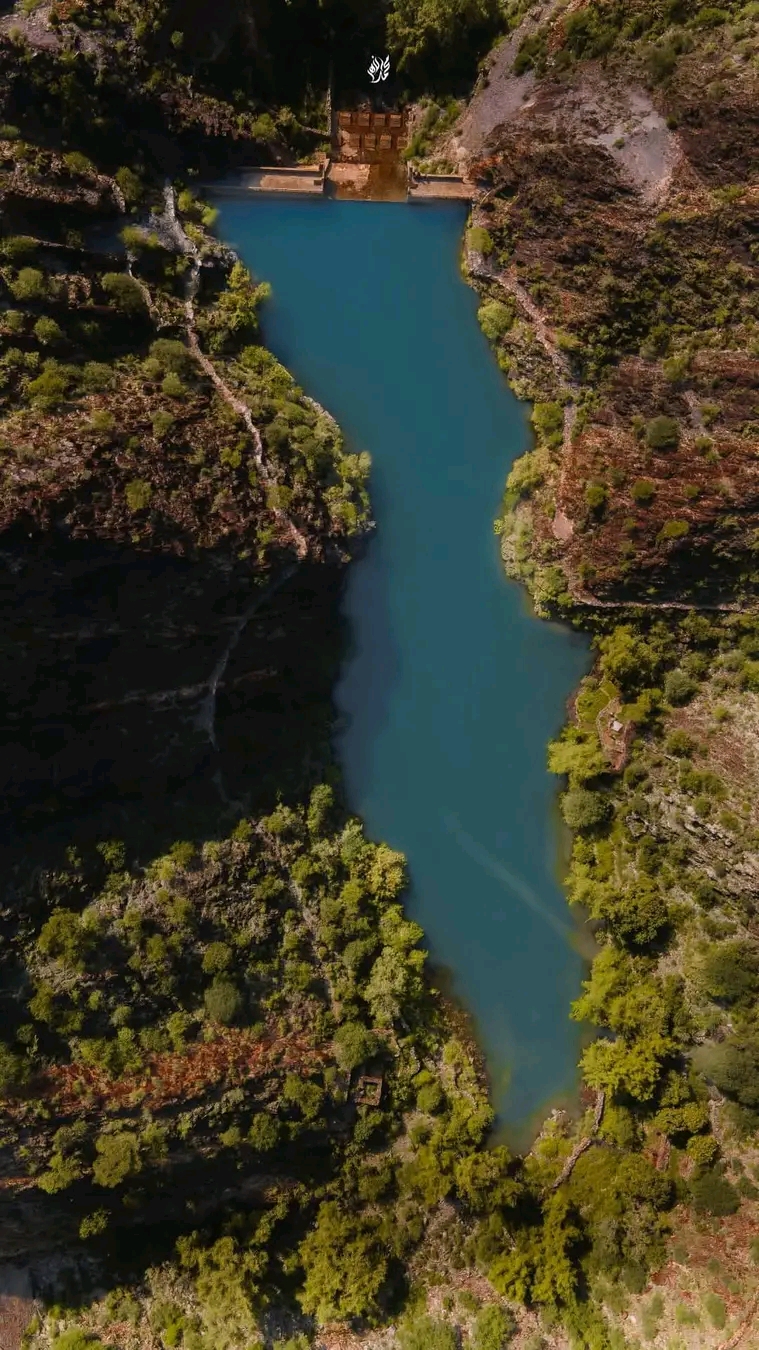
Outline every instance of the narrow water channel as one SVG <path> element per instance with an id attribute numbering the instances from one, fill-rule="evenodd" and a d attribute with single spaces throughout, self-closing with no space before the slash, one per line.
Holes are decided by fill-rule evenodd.
<path id="1" fill-rule="evenodd" d="M 220 198 L 220 230 L 257 276 L 274 286 L 264 317 L 265 340 L 307 390 L 335 414 L 354 449 L 367 449 L 373 458 L 372 499 L 377 528 L 364 557 L 351 567 L 344 602 L 353 642 L 335 698 L 341 715 L 338 745 L 350 806 L 365 819 L 367 832 L 407 854 L 412 881 L 410 912 L 424 927 L 432 958 L 475 1019 L 490 1069 L 495 1106 L 511 1132 L 572 1086 L 579 1039 L 567 1011 L 582 978 L 569 911 L 557 882 L 556 782 L 546 774 L 546 743 L 562 723 L 565 701 L 587 664 L 586 646 L 576 635 L 533 618 L 520 588 L 504 579 L 492 526 L 510 462 L 527 447 L 526 410 L 513 398 L 476 322 L 477 296 L 460 280 L 458 256 L 465 215 L 460 205 L 419 205 Z"/>

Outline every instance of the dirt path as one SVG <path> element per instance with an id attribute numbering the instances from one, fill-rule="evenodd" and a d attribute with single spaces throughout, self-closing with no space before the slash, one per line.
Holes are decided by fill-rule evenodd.
<path id="1" fill-rule="evenodd" d="M 175 194 L 172 185 L 166 185 L 164 192 L 165 209 L 163 223 L 181 253 L 190 258 L 191 266 L 187 279 L 184 305 L 189 346 L 199 364 L 222 398 L 243 421 L 253 441 L 255 462 L 262 480 L 267 487 L 276 487 L 278 479 L 266 461 L 262 436 L 247 405 L 226 383 L 208 356 L 202 351 L 196 327 L 195 302 L 199 285 L 200 271 L 202 265 L 198 249 L 185 232 L 177 215 Z M 304 559 L 309 553 L 308 541 L 286 513 L 279 507 L 270 507 L 271 512 L 290 536 L 299 559 Z"/>
<path id="2" fill-rule="evenodd" d="M 579 393 L 579 386 L 573 376 L 568 359 L 560 350 L 544 316 L 524 286 L 519 282 L 513 268 L 498 274 L 493 278 L 516 300 L 519 307 L 530 318 L 536 338 L 545 351 L 572 393 Z"/>

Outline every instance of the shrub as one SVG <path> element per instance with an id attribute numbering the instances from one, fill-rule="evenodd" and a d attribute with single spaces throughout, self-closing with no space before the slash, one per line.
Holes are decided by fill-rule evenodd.
<path id="1" fill-rule="evenodd" d="M 467 232 L 467 247 L 471 250 L 486 256 L 490 255 L 493 251 L 494 247 L 494 242 L 489 232 L 485 229 L 481 227 L 476 226 L 470 228 Z"/>
<path id="2" fill-rule="evenodd" d="M 647 444 L 651 449 L 664 450 L 674 449 L 678 446 L 680 437 L 678 423 L 671 417 L 664 415 L 660 415 L 649 421 L 646 427 L 645 439 Z"/>
<path id="3" fill-rule="evenodd" d="M 740 1198 L 736 1190 L 717 1169 L 712 1169 L 694 1180 L 690 1186 L 694 1209 L 699 1213 L 708 1213 L 716 1217 L 723 1217 L 736 1213 L 740 1206 Z"/>
<path id="4" fill-rule="evenodd" d="M 0 317 L 0 321 L 2 321 L 7 330 L 14 334 L 18 334 L 24 331 L 26 327 L 26 316 L 22 311 L 16 310 L 6 310 Z"/>
<path id="5" fill-rule="evenodd" d="M 502 336 L 511 328 L 514 318 L 514 311 L 512 307 L 500 301 L 491 301 L 482 305 L 478 311 L 478 320 L 483 332 L 491 341 L 495 341 Z"/>
<path id="6" fill-rule="evenodd" d="M 234 1021 L 240 1010 L 242 1001 L 239 991 L 231 980 L 218 976 L 204 992 L 204 1002 L 207 1014 L 210 1020 L 229 1026 Z"/>
<path id="7" fill-rule="evenodd" d="M 658 533 L 657 537 L 660 541 L 673 540 L 684 537 L 689 531 L 689 523 L 681 519 L 671 519 L 664 524 Z"/>
<path id="8" fill-rule="evenodd" d="M 94 431 L 104 434 L 110 433 L 115 429 L 116 423 L 114 415 L 106 409 L 97 409 L 92 412 L 90 419 L 90 425 Z"/>
<path id="9" fill-rule="evenodd" d="M 543 483 L 549 466 L 545 450 L 536 450 L 528 452 L 515 460 L 508 476 L 506 486 L 507 492 L 511 497 L 516 499 L 527 496 Z"/>
<path id="10" fill-rule="evenodd" d="M 138 176 L 129 166 L 123 166 L 118 169 L 115 175 L 115 180 L 121 190 L 127 205 L 132 205 L 139 201 L 143 192 L 142 185 Z"/>
<path id="11" fill-rule="evenodd" d="M 129 1176 L 141 1170 L 137 1137 L 132 1131 L 122 1130 L 116 1133 L 102 1134 L 96 1140 L 97 1157 L 93 1166 L 93 1175 L 96 1182 L 103 1187 L 112 1188 L 117 1186 Z"/>
<path id="12" fill-rule="evenodd" d="M 91 1334 L 77 1327 L 70 1327 L 52 1340 L 52 1350 L 106 1350 L 103 1342 Z"/>
<path id="13" fill-rule="evenodd" d="M 153 489 L 150 483 L 141 479 L 134 479 L 127 483 L 125 489 L 125 497 L 130 511 L 136 512 L 146 509 L 152 499 Z"/>
<path id="14" fill-rule="evenodd" d="M 678 706 L 687 703 L 696 691 L 698 683 L 681 670 L 677 669 L 670 672 L 666 677 L 664 690 L 666 699 L 670 703 Z"/>
<path id="15" fill-rule="evenodd" d="M 83 390 L 88 393 L 104 392 L 112 386 L 114 374 L 110 366 L 102 362 L 90 361 L 85 364 L 81 372 L 80 377 Z"/>
<path id="16" fill-rule="evenodd" d="M 671 43 L 660 43 L 649 48 L 647 54 L 647 64 L 650 77 L 654 83 L 661 83 L 671 76 L 677 64 L 677 53 Z"/>
<path id="17" fill-rule="evenodd" d="M 185 377 L 190 374 L 194 367 L 193 357 L 187 347 L 180 341 L 175 339 L 159 338 L 152 342 L 150 348 L 150 357 L 159 363 L 161 368 L 167 372 L 173 373 L 181 377 Z"/>
<path id="18" fill-rule="evenodd" d="M 219 974 L 228 968 L 232 959 L 232 949 L 225 943 L 218 941 L 209 944 L 203 956 L 202 967 L 205 972 L 211 974 Z"/>
<path id="19" fill-rule="evenodd" d="M 424 1113 L 435 1114 L 441 1107 L 444 1100 L 443 1091 L 438 1081 L 422 1085 L 417 1094 L 416 1101 L 417 1109 Z"/>
<path id="20" fill-rule="evenodd" d="M 9 236 L 0 242 L 0 253 L 14 265 L 35 252 L 39 242 L 33 236 Z"/>
<path id="21" fill-rule="evenodd" d="M 145 300 L 139 283 L 127 273 L 107 272 L 101 278 L 103 288 L 114 307 L 123 313 L 131 315 L 140 315 L 145 313 Z"/>
<path id="22" fill-rule="evenodd" d="M 40 302 L 46 298 L 48 291 L 47 279 L 41 270 L 29 267 L 23 267 L 19 272 L 17 278 L 10 283 L 10 290 L 16 300 L 23 302 Z"/>
<path id="23" fill-rule="evenodd" d="M 256 1114 L 252 1119 L 247 1138 L 250 1145 L 258 1152 L 267 1152 L 275 1148 L 279 1137 L 279 1126 L 277 1120 L 267 1112 L 263 1111 Z"/>
<path id="24" fill-rule="evenodd" d="M 564 415 L 562 406 L 557 402 L 537 402 L 533 409 L 531 420 L 539 440 L 550 448 L 559 448 L 563 441 Z"/>
<path id="25" fill-rule="evenodd" d="M 44 411 L 51 411 L 60 406 L 68 394 L 70 382 L 70 378 L 67 372 L 53 363 L 49 363 L 40 375 L 27 384 L 26 395 L 32 405 Z"/>
<path id="26" fill-rule="evenodd" d="M 608 501 L 608 489 L 604 484 L 596 481 L 587 483 L 584 494 L 585 502 L 591 512 L 598 515 L 602 513 Z"/>
<path id="27" fill-rule="evenodd" d="M 153 432 L 157 439 L 161 440 L 165 438 L 175 425 L 175 419 L 173 415 L 166 410 L 160 409 L 154 415 L 152 421 L 152 426 Z"/>
<path id="28" fill-rule="evenodd" d="M 96 172 L 95 167 L 91 161 L 82 153 L 78 151 L 70 151 L 63 156 L 63 161 L 69 173 L 76 175 L 90 175 Z"/>
<path id="29" fill-rule="evenodd" d="M 710 948 L 701 960 L 700 971 L 700 981 L 706 993 L 712 998 L 730 1005 L 751 998 L 759 991 L 759 964 L 753 948 L 745 941 L 721 942 Z"/>
<path id="30" fill-rule="evenodd" d="M 644 506 L 650 504 L 654 497 L 656 489 L 654 484 L 651 480 L 645 479 L 638 479 L 632 485 L 631 490 L 631 495 L 636 504 Z"/>
<path id="31" fill-rule="evenodd" d="M 719 26 L 729 21 L 730 15 L 725 9 L 714 6 L 708 6 L 699 9 L 690 20 L 691 26 L 696 27 L 707 28 Z"/>
<path id="32" fill-rule="evenodd" d="M 609 801 L 600 793 L 584 788 L 578 788 L 565 793 L 561 799 L 561 808 L 564 819 L 571 829 L 582 832 L 596 827 L 608 819 L 611 807 Z"/>
<path id="33" fill-rule="evenodd" d="M 667 752 L 681 758 L 690 758 L 694 753 L 697 747 L 697 743 L 690 734 L 680 729 L 676 729 L 667 738 L 665 745 Z"/>
<path id="34" fill-rule="evenodd" d="M 714 1083 L 720 1091 L 736 1099 L 741 1105 L 751 1109 L 759 1108 L 759 1041 L 749 1038 L 741 1039 L 733 1038 L 725 1042 L 701 1049 L 697 1055 L 697 1064 L 702 1073 Z"/>
<path id="35" fill-rule="evenodd" d="M 49 317 L 43 316 L 38 319 L 34 326 L 33 330 L 34 334 L 38 341 L 44 345 L 52 345 L 61 342 L 64 336 L 60 327 L 56 321 Z"/>
<path id="36" fill-rule="evenodd" d="M 457 1339 L 454 1329 L 445 1321 L 428 1316 L 421 1316 L 404 1320 L 398 1327 L 397 1339 L 401 1350 L 457 1350 Z"/>
<path id="37" fill-rule="evenodd" d="M 177 398 L 182 398 L 186 392 L 186 386 L 178 375 L 173 372 L 169 372 L 164 378 L 161 385 L 162 392 L 168 397 Z"/>
<path id="38" fill-rule="evenodd" d="M 698 1168 L 706 1168 L 711 1166 L 715 1163 L 719 1150 L 717 1142 L 712 1135 L 693 1135 L 688 1141 L 686 1148 L 687 1154 L 694 1162 Z"/>
<path id="39" fill-rule="evenodd" d="M 334 1049 L 338 1064 L 344 1071 L 349 1072 L 368 1060 L 377 1052 L 378 1044 L 377 1037 L 359 1022 L 352 1021 L 341 1024 L 334 1037 Z"/>
<path id="40" fill-rule="evenodd" d="M 472 1341 L 472 1350 L 503 1350 L 514 1335 L 517 1325 L 513 1315 L 506 1309 L 495 1303 L 491 1303 L 480 1309 L 475 1318 Z"/>
<path id="41" fill-rule="evenodd" d="M 723 1299 L 713 1293 L 708 1293 L 703 1300 L 705 1310 L 713 1326 L 718 1330 L 722 1330 L 726 1327 L 727 1316 L 726 1307 Z"/>

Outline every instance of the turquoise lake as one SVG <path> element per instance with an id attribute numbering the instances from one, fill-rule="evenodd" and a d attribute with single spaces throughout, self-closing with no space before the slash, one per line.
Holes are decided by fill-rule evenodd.
<path id="1" fill-rule="evenodd" d="M 507 1132 L 522 1134 L 532 1116 L 573 1088 L 580 1033 L 567 1014 L 583 975 L 573 921 L 557 880 L 556 782 L 546 771 L 546 744 L 564 721 L 565 701 L 589 663 L 583 639 L 531 616 L 521 588 L 505 579 L 492 526 L 511 461 L 528 447 L 527 409 L 514 399 L 476 322 L 477 295 L 460 280 L 459 253 L 465 216 L 462 207 L 220 197 L 220 230 L 256 276 L 274 287 L 263 316 L 264 339 L 307 391 L 336 415 L 352 449 L 369 450 L 373 461 L 371 492 L 376 529 L 362 558 L 349 569 L 344 603 L 352 644 L 335 697 L 340 715 L 336 742 L 350 807 L 363 817 L 368 834 L 406 853 L 411 874 L 410 914 L 423 925 L 432 959 L 447 987 L 473 1015 L 490 1070 L 494 1103 Z"/>

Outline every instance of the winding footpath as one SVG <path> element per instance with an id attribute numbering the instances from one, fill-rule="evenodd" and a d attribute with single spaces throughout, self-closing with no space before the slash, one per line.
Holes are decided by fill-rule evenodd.
<path id="1" fill-rule="evenodd" d="M 196 360 L 228 406 L 242 419 L 253 441 L 255 462 L 262 480 L 269 489 L 275 487 L 278 481 L 275 474 L 266 461 L 262 436 L 247 405 L 226 383 L 208 356 L 202 351 L 196 327 L 195 305 L 202 263 L 197 247 L 187 235 L 177 214 L 174 188 L 169 183 L 164 190 L 165 211 L 164 221 L 180 252 L 191 260 L 191 267 L 187 280 L 184 306 L 188 341 Z M 305 536 L 282 508 L 272 506 L 269 509 L 290 537 L 299 560 L 304 560 L 309 554 L 309 545 Z"/>

